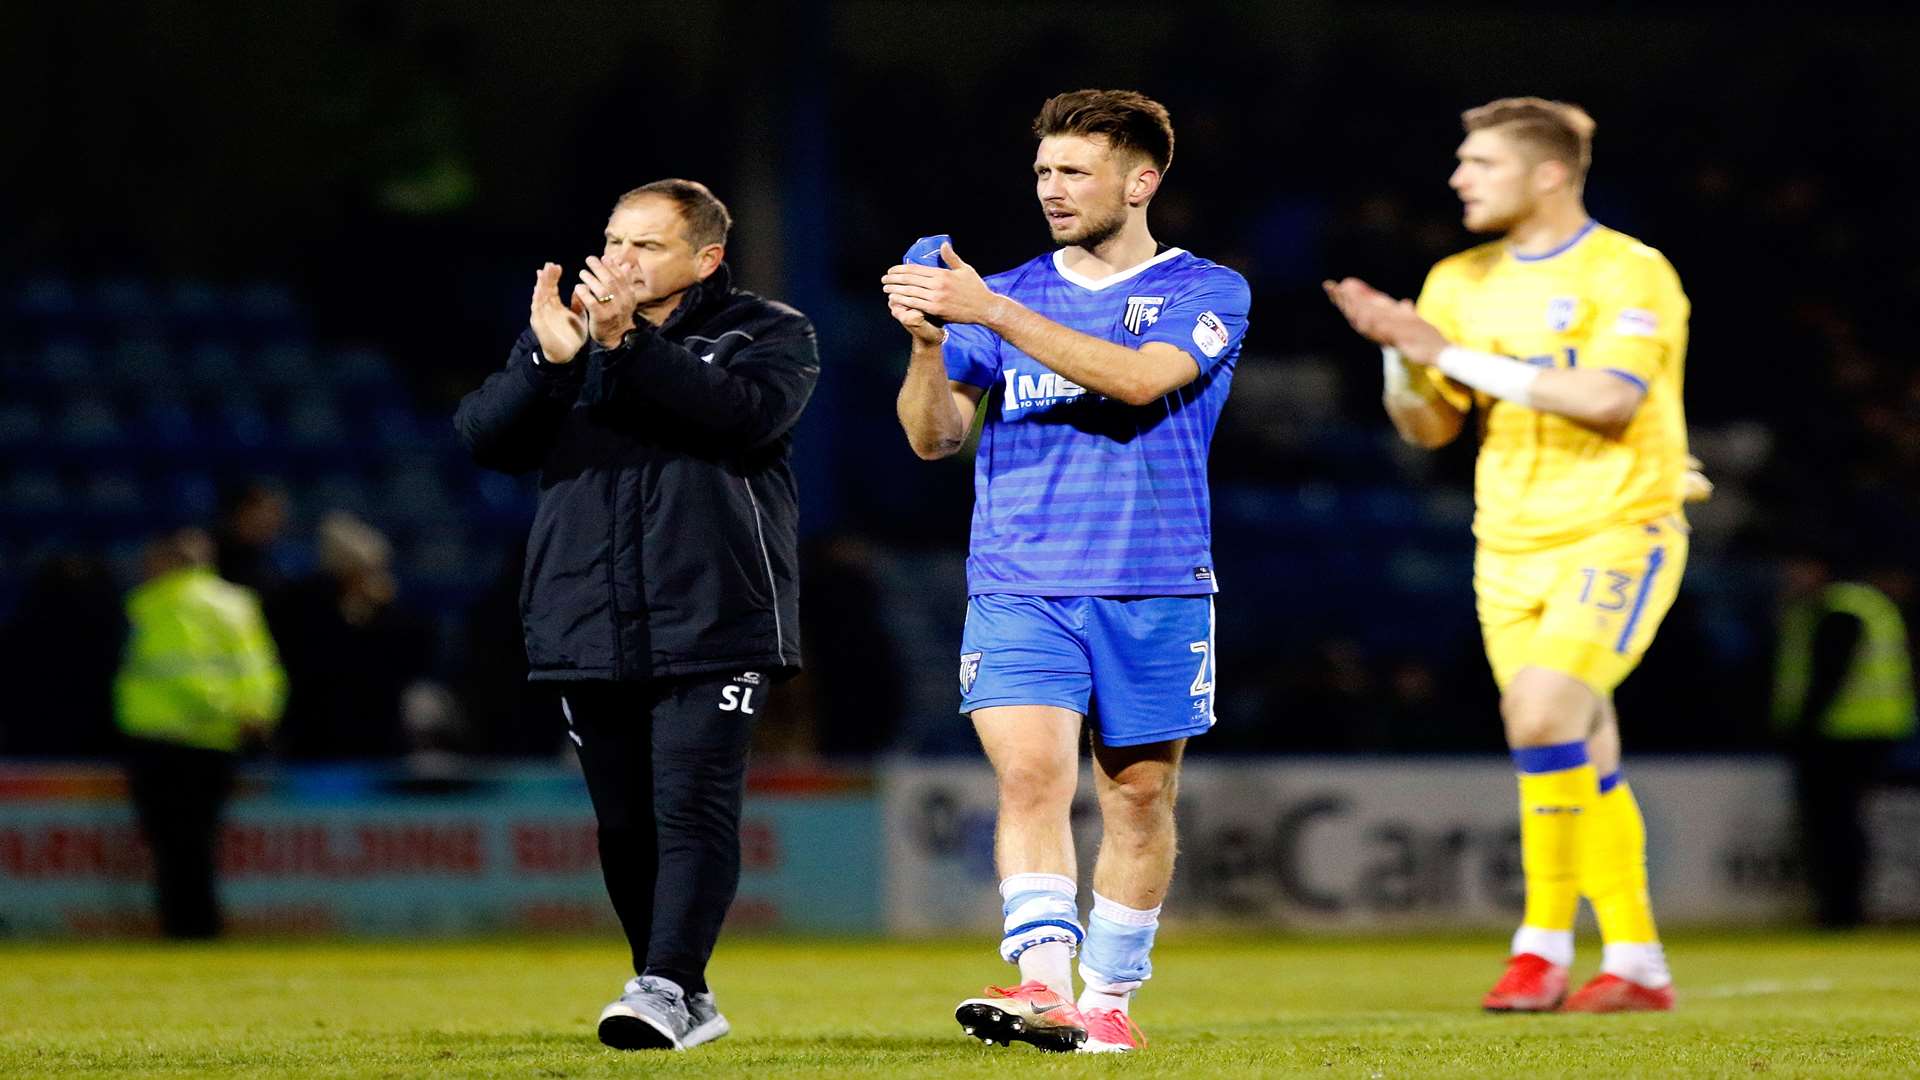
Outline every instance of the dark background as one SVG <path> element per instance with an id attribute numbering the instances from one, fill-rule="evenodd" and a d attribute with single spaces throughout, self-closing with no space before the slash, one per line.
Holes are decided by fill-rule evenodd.
<path id="1" fill-rule="evenodd" d="M 1520 5 L 1024 3 L 543 4 L 536 13 L 463 3 L 155 3 L 10 5 L 0 19 L 8 118 L 0 142 L 0 620 L 0 754 L 106 753 L 118 596 L 134 580 L 139 543 L 165 525 L 214 522 L 227 492 L 251 478 L 285 490 L 293 513 L 269 556 L 288 589 L 312 575 L 314 526 L 326 510 L 351 510 L 392 539 L 399 599 L 366 650 L 366 684 L 393 687 L 354 721 L 391 729 L 384 753 L 551 753 L 559 737 L 541 700 L 521 687 L 513 583 L 532 487 L 466 465 L 446 423 L 456 400 L 504 360 L 540 262 L 581 263 L 619 192 L 664 175 L 707 181 L 738 218 L 729 256 L 745 286 L 799 305 L 819 326 L 824 375 L 799 432 L 809 666 L 761 731 L 768 753 L 969 750 L 954 681 L 971 463 L 915 461 L 892 416 L 905 339 L 886 317 L 876 278 L 917 235 L 948 231 L 967 260 L 991 273 L 1046 248 L 1030 185 L 1030 118 L 1048 94 L 1089 85 L 1139 88 L 1171 107 L 1178 149 L 1151 219 L 1157 237 L 1238 268 L 1254 285 L 1251 331 L 1213 454 L 1222 721 L 1207 750 L 1495 751 L 1501 743 L 1469 587 L 1470 445 L 1430 455 L 1398 446 L 1378 405 L 1378 357 L 1349 334 L 1317 291 L 1322 276 L 1355 274 L 1410 295 L 1433 260 L 1469 244 L 1446 184 L 1461 110 L 1499 95 L 1538 94 L 1582 103 L 1599 121 L 1588 200 L 1595 217 L 1666 252 L 1695 303 L 1686 392 L 1693 441 L 1720 493 L 1698 510 L 1688 583 L 1644 665 L 1618 695 L 1630 749 L 1762 749 L 1780 559 L 1813 550 L 1847 570 L 1910 569 L 1920 499 L 1920 370 L 1914 358 L 1917 21 L 1867 6 L 1756 13 L 1743 5 Z"/>

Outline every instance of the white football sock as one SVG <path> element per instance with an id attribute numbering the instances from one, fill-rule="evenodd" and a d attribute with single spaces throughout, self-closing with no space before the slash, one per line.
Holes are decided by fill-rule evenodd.
<path id="1" fill-rule="evenodd" d="M 1074 954 L 1067 942 L 1049 941 L 1028 948 L 1019 956 L 1018 965 L 1022 982 L 1038 981 L 1060 994 L 1063 999 L 1072 1000 L 1072 962 Z"/>
<path id="2" fill-rule="evenodd" d="M 1661 989 L 1670 985 L 1673 980 L 1660 942 L 1607 944 L 1603 948 L 1602 971 L 1650 989 Z"/>
<path id="3" fill-rule="evenodd" d="M 1560 967 L 1571 967 L 1575 953 L 1573 930 L 1551 930 L 1523 925 L 1516 932 L 1512 940 L 1511 955 L 1533 953 Z"/>

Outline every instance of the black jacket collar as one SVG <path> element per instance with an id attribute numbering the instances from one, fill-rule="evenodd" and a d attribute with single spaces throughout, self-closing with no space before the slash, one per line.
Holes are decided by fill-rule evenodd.
<path id="1" fill-rule="evenodd" d="M 712 312 L 725 303 L 732 290 L 730 266 L 723 262 L 711 275 L 689 288 L 680 303 L 660 328 L 662 335 L 692 329 L 701 325 Z"/>

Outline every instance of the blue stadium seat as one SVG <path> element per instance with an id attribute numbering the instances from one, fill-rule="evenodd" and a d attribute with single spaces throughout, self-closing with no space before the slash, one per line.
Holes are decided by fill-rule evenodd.
<path id="1" fill-rule="evenodd" d="M 51 337 L 43 342 L 30 368 L 31 375 L 38 380 L 59 384 L 71 384 L 84 382 L 94 377 L 96 370 L 95 360 L 90 348 L 81 340 L 68 337 Z"/>
<path id="2" fill-rule="evenodd" d="M 344 445 L 350 441 L 350 430 L 330 395 L 320 391 L 310 389 L 297 397 L 288 411 L 286 422 L 288 444 L 299 449 L 326 449 Z"/>
<path id="3" fill-rule="evenodd" d="M 291 341 L 279 341 L 260 349 L 249 366 L 248 373 L 253 380 L 264 385 L 283 387 L 299 387 L 318 381 L 315 360 L 311 346 L 303 342 Z"/>
<path id="4" fill-rule="evenodd" d="M 160 310 L 160 306 L 145 282 L 137 279 L 112 278 L 103 280 L 96 285 L 85 302 L 89 312 L 95 318 L 112 323 L 120 323 L 153 318 Z"/>
<path id="5" fill-rule="evenodd" d="M 170 515 L 177 520 L 205 523 L 211 522 L 218 511 L 219 487 L 211 476 L 198 472 L 169 472 L 160 485 L 161 496 Z"/>
<path id="6" fill-rule="evenodd" d="M 439 475 L 437 464 L 431 457 L 403 461 L 385 477 L 380 487 L 379 502 L 382 517 L 393 521 L 415 523 L 457 518 L 459 509 Z"/>
<path id="7" fill-rule="evenodd" d="M 11 511 L 25 514 L 52 515 L 64 512 L 68 506 L 68 493 L 54 471 L 42 468 L 25 468 L 15 472 L 7 481 L 5 501 Z"/>
<path id="8" fill-rule="evenodd" d="M 44 434 L 44 422 L 39 409 L 20 401 L 0 402 L 0 447 L 11 450 L 29 447 L 39 442 Z"/>
<path id="9" fill-rule="evenodd" d="M 149 506 L 145 491 L 138 479 L 123 471 L 107 471 L 94 474 L 87 479 L 81 491 L 79 501 L 82 511 L 94 516 L 133 519 L 146 515 Z"/>
<path id="10" fill-rule="evenodd" d="M 199 442 L 201 432 L 185 402 L 169 395 L 148 397 L 140 406 L 140 416 L 135 428 L 140 445 L 155 449 L 181 449 Z"/>
<path id="11" fill-rule="evenodd" d="M 214 435 L 219 445 L 232 449 L 249 450 L 264 449 L 274 444 L 274 430 L 268 415 L 255 399 L 249 395 L 230 392 L 220 403 L 215 411 Z"/>
<path id="12" fill-rule="evenodd" d="M 60 329 L 76 325 L 80 322 L 81 307 L 77 293 L 70 282 L 63 278 L 46 277 L 32 279 L 23 283 L 15 297 L 15 309 L 26 320 L 37 322 L 50 329 Z"/>
<path id="13" fill-rule="evenodd" d="M 71 400 L 61 411 L 53 424 L 53 434 L 58 443 L 67 447 L 99 449 L 124 445 L 128 441 L 126 429 L 111 402 L 101 397 L 85 396 Z"/>
<path id="14" fill-rule="evenodd" d="M 220 290 L 205 282 L 190 280 L 176 280 L 166 290 L 166 316 L 171 323 L 190 329 L 196 329 L 219 322 L 224 314 L 225 300 Z"/>
<path id="15" fill-rule="evenodd" d="M 117 384 L 142 389 L 167 386 L 178 378 L 180 363 L 167 340 L 157 330 L 144 329 L 117 340 L 108 354 L 104 373 Z"/>
<path id="16" fill-rule="evenodd" d="M 217 389 L 229 387 L 241 380 L 241 369 L 236 355 L 231 347 L 221 341 L 201 340 L 189 347 L 185 373 L 189 381 L 200 386 Z"/>
<path id="17" fill-rule="evenodd" d="M 298 492 L 297 501 L 303 514 L 315 516 L 330 510 L 348 511 L 364 518 L 369 515 L 373 504 L 366 482 L 358 476 L 348 473 L 329 473 L 306 485 Z"/>
<path id="18" fill-rule="evenodd" d="M 229 298 L 229 313 L 235 319 L 264 334 L 295 329 L 300 320 L 301 309 L 288 288 L 274 283 L 258 282 L 237 288 Z"/>
<path id="19" fill-rule="evenodd" d="M 435 589 L 458 588 L 484 583 L 490 576 L 494 568 L 475 556 L 474 550 L 456 530 L 435 533 L 411 546 L 401 561 L 400 579 L 406 585 Z"/>
<path id="20" fill-rule="evenodd" d="M 336 383 L 351 386 L 384 386 L 391 382 L 392 376 L 391 362 L 384 354 L 370 347 L 350 347 L 336 350 L 328 361 L 320 365 L 321 370 Z"/>

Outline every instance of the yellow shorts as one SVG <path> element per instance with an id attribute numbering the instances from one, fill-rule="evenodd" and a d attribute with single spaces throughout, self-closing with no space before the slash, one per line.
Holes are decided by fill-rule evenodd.
<path id="1" fill-rule="evenodd" d="M 1604 698 L 1637 666 L 1677 595 L 1689 548 L 1685 521 L 1674 514 L 1655 521 L 1612 528 L 1579 541 L 1538 551 L 1514 554 L 1480 549 L 1476 554 L 1474 583 L 1484 643 L 1496 682 L 1503 691 L 1522 668 L 1534 666 L 1565 673 L 1585 683 Z"/>

